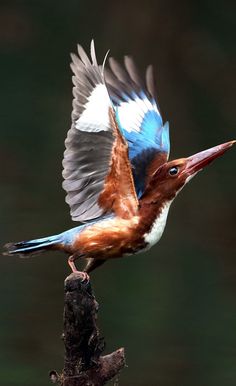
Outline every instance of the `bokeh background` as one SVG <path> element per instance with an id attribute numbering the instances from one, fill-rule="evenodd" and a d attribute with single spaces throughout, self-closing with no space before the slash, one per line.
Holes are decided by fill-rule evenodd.
<path id="1" fill-rule="evenodd" d="M 0 226 L 1 244 L 56 233 L 73 226 L 61 186 L 61 161 L 66 133 L 70 125 L 71 101 L 71 77 L 69 53 L 76 50 L 77 41 L 88 48 L 91 38 L 95 38 L 98 58 L 101 62 L 108 48 L 118 60 L 125 54 L 132 54 L 142 70 L 151 62 L 156 68 L 159 100 L 164 120 L 169 120 L 171 129 L 172 157 L 185 156 L 236 137 L 235 80 L 235 1 L 196 0 L 182 1 L 166 0 L 88 1 L 80 0 L 56 1 L 52 0 L 10 1 L 0 3 L 0 180 Z M 232 149 L 192 181 L 179 196 L 171 209 L 166 230 L 160 244 L 146 254 L 108 263 L 91 275 L 96 298 L 100 303 L 99 324 L 106 338 L 108 353 L 121 346 L 125 347 L 128 367 L 120 375 L 119 384 L 124 386 L 232 386 L 236 384 L 236 209 L 236 190 L 235 173 L 236 149 Z M 63 344 L 61 340 L 63 303 L 63 280 L 69 272 L 65 256 L 59 253 L 51 253 L 24 260 L 2 256 L 0 260 L 0 384 L 6 386 L 49 386 L 48 371 L 54 368 L 60 370 L 63 365 Z"/>

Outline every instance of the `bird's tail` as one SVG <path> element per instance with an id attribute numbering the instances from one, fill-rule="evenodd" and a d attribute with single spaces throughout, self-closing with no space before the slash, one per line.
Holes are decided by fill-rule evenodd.
<path id="1" fill-rule="evenodd" d="M 5 250 L 4 255 L 18 255 L 21 257 L 28 257 L 33 254 L 40 253 L 47 250 L 53 249 L 57 249 L 58 248 L 61 241 L 60 235 L 57 235 L 53 236 L 42 238 L 27 241 L 23 241 L 15 243 L 9 243 L 4 246 L 6 251 Z"/>

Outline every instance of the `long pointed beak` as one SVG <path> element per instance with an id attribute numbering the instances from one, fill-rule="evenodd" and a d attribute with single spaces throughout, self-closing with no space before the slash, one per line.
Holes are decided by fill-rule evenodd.
<path id="1" fill-rule="evenodd" d="M 213 160 L 222 155 L 233 146 L 236 142 L 236 140 L 233 140 L 216 146 L 201 152 L 195 154 L 195 155 L 191 156 L 186 159 L 186 164 L 184 172 L 186 173 L 190 176 L 196 173 L 212 162 Z"/>

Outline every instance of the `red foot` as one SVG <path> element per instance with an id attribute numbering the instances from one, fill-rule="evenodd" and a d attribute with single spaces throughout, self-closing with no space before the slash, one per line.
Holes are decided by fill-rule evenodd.
<path id="1" fill-rule="evenodd" d="M 76 275 L 77 274 L 81 275 L 82 279 L 82 281 L 89 281 L 90 279 L 89 275 L 85 272 L 81 271 L 76 271 Z"/>
<path id="2" fill-rule="evenodd" d="M 89 281 L 90 279 L 88 274 L 87 273 L 87 272 L 78 271 L 75 265 L 74 261 L 75 260 L 70 257 L 68 260 L 68 263 L 73 273 L 77 274 L 77 275 L 81 276 L 83 282 L 84 281 Z"/>
<path id="3" fill-rule="evenodd" d="M 80 277 L 81 277 L 81 281 L 83 282 L 85 281 L 89 281 L 90 279 L 89 275 L 85 272 L 76 270 L 77 271 L 73 271 L 73 273 Z"/>

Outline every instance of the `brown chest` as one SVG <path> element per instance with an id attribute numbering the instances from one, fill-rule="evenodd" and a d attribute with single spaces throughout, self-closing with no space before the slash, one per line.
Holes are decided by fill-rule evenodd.
<path id="1" fill-rule="evenodd" d="M 142 236 L 138 230 L 138 227 L 140 219 L 138 217 L 134 217 L 130 220 L 126 220 L 117 218 L 93 225 L 88 227 L 78 235 L 73 245 L 74 253 L 77 252 L 85 257 L 94 257 L 102 259 L 106 259 L 120 257 L 125 254 L 132 254 L 145 247 L 145 242 Z"/>

